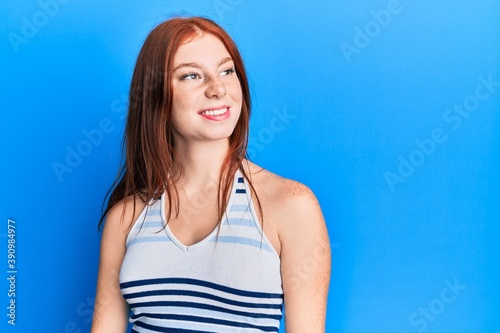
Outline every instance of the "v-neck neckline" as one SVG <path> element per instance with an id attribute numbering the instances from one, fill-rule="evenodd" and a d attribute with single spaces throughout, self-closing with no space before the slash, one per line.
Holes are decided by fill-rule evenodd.
<path id="1" fill-rule="evenodd" d="M 161 196 L 161 208 L 160 206 L 162 222 L 165 226 L 165 231 L 167 235 L 176 246 L 178 246 L 182 251 L 187 252 L 195 249 L 210 241 L 214 237 L 217 232 L 219 225 L 223 226 L 222 225 L 225 218 L 226 218 L 234 199 L 235 193 L 237 188 L 238 178 L 240 177 L 240 173 L 239 168 L 235 174 L 233 180 L 229 199 L 224 213 L 221 220 L 215 227 L 213 231 L 209 233 L 206 237 L 199 241 L 195 243 L 190 245 L 186 245 L 179 240 L 172 231 L 169 226 L 166 219 L 165 210 L 165 198 L 166 192 L 164 191 Z"/>

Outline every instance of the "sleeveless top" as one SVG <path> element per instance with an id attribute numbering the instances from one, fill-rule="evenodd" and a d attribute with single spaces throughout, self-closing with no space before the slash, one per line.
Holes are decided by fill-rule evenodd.
<path id="1" fill-rule="evenodd" d="M 145 207 L 129 232 L 126 242 L 126 252 L 120 271 L 120 286 L 123 296 L 131 308 L 130 321 L 133 325 L 132 332 L 220 333 L 229 332 L 278 332 L 283 308 L 283 295 L 279 256 L 263 232 L 253 205 L 249 188 L 239 169 L 235 175 L 226 211 L 222 220 L 219 232 L 217 227 L 204 239 L 194 245 L 186 246 L 177 239 L 166 223 L 164 208 L 165 193 Z"/>

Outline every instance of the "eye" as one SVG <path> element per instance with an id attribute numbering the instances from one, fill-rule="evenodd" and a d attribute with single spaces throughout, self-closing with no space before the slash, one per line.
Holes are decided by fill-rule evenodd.
<path id="1" fill-rule="evenodd" d="M 198 73 L 194 72 L 190 72 L 181 76 L 180 80 L 192 80 L 201 79 L 201 77 Z"/>
<path id="2" fill-rule="evenodd" d="M 221 73 L 221 75 L 225 76 L 230 75 L 234 73 L 235 73 L 235 69 L 236 68 L 232 67 L 231 68 L 223 70 Z"/>

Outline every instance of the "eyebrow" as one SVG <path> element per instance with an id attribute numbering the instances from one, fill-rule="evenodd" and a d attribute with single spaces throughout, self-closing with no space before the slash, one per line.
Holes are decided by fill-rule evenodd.
<path id="1" fill-rule="evenodd" d="M 173 71 L 174 72 L 181 68 L 188 67 L 200 68 L 201 69 L 202 65 L 201 67 L 198 63 L 192 62 L 188 63 L 182 63 L 175 67 Z M 218 63 L 218 67 L 230 61 L 232 61 L 232 58 L 230 57 L 225 57 Z"/>

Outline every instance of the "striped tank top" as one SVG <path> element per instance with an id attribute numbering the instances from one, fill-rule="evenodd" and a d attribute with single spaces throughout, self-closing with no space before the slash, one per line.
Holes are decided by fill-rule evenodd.
<path id="1" fill-rule="evenodd" d="M 129 232 L 126 242 L 126 252 L 120 271 L 120 290 L 131 309 L 130 321 L 133 325 L 132 332 L 219 333 L 232 332 L 278 332 L 282 316 L 283 300 L 279 256 L 263 232 L 252 203 L 250 190 L 239 169 L 235 175 L 226 211 L 218 235 L 216 227 L 206 238 L 195 244 L 186 246 L 178 240 L 165 223 L 165 194 L 145 207 Z"/>

